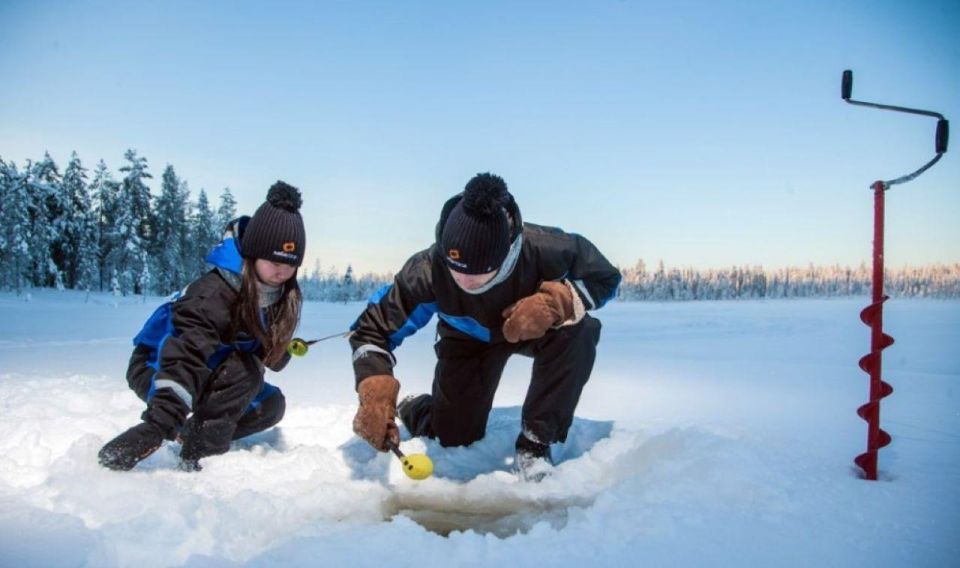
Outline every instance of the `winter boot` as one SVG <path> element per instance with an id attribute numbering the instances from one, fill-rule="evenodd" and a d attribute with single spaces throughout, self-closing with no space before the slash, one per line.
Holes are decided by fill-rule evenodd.
<path id="1" fill-rule="evenodd" d="M 153 453 L 161 446 L 164 439 L 162 429 L 147 421 L 132 427 L 109 442 L 101 449 L 98 455 L 99 463 L 106 468 L 119 471 L 129 471 L 138 463 Z"/>
<path id="2" fill-rule="evenodd" d="M 425 436 L 432 436 L 432 430 L 429 428 L 430 424 L 430 413 L 432 398 L 430 394 L 421 394 L 419 395 L 409 395 L 399 402 L 397 409 L 397 415 L 406 429 L 412 437 Z"/>
<path id="3" fill-rule="evenodd" d="M 197 459 L 186 459 L 181 456 L 179 463 L 178 461 L 177 469 L 184 472 L 191 473 L 202 471 L 202 467 Z"/>
<path id="4" fill-rule="evenodd" d="M 542 444 L 531 440 L 522 433 L 517 438 L 515 446 L 516 450 L 514 465 L 517 473 L 522 480 L 532 482 L 539 482 L 552 472 L 553 462 L 549 445 Z"/>

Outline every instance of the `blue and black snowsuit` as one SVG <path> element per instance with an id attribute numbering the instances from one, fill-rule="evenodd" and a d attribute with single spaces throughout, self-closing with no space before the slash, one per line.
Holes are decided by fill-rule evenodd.
<path id="1" fill-rule="evenodd" d="M 400 405 L 399 417 L 413 436 L 437 437 L 443 446 L 466 445 L 483 438 L 497 388 L 507 359 L 515 353 L 534 357 L 531 381 L 522 410 L 523 433 L 529 439 L 549 443 L 565 440 L 584 386 L 591 375 L 601 328 L 600 321 L 586 314 L 577 324 L 551 330 L 541 339 L 509 344 L 502 333 L 504 308 L 536 292 L 543 281 L 568 282 L 583 310 L 598 309 L 615 296 L 621 277 L 619 272 L 587 238 L 555 228 L 523 222 L 517 205 L 512 200 L 506 211 L 512 223 L 511 245 L 506 259 L 495 277 L 480 289 L 465 291 L 456 284 L 444 261 L 439 243 L 412 256 L 396 276 L 393 283 L 377 292 L 354 324 L 351 340 L 356 384 L 373 375 L 393 374 L 395 362 L 393 352 L 405 338 L 427 325 L 435 313 L 439 318 L 435 351 L 437 356 L 432 393 Z M 440 243 L 443 228 L 453 208 L 463 197 L 461 193 L 445 203 L 436 230 L 436 242 Z"/>
<path id="2" fill-rule="evenodd" d="M 244 217 L 232 223 L 224 239 L 205 259 L 215 268 L 172 296 L 154 312 L 134 339 L 135 348 L 127 372 L 128 385 L 149 405 L 141 418 L 162 428 L 166 438 L 172 440 L 179 436 L 183 443 L 181 458 L 194 460 L 228 451 L 231 441 L 266 429 L 278 423 L 284 415 L 285 399 L 279 388 L 264 381 L 263 349 L 260 343 L 244 330 L 233 330 L 232 313 L 238 294 L 242 262 L 237 235 L 241 235 L 248 218 Z M 287 356 L 271 370 L 280 371 L 289 360 Z M 269 317 L 269 309 L 264 309 L 264 318 Z"/>

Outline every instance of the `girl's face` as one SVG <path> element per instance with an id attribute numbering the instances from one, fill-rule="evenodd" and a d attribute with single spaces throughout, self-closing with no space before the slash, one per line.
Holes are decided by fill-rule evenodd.
<path id="1" fill-rule="evenodd" d="M 262 259 L 257 259 L 254 265 L 255 271 L 258 278 L 261 282 L 270 286 L 277 287 L 281 286 L 293 276 L 296 271 L 296 267 L 284 263 L 280 263 Z"/>
<path id="2" fill-rule="evenodd" d="M 471 275 L 465 274 L 449 269 L 452 276 L 458 285 L 465 290 L 475 290 L 480 288 L 489 282 L 495 275 L 498 271 L 492 271 L 488 273 L 476 275 Z"/>

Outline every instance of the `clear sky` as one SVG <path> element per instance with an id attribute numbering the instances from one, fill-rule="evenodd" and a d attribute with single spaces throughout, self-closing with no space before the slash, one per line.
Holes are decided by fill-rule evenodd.
<path id="1" fill-rule="evenodd" d="M 538 2 L 73 2 L 0 0 L 0 158 L 20 164 L 49 152 L 62 168 L 74 149 L 91 169 L 101 157 L 116 174 L 126 148 L 132 147 L 148 158 L 157 193 L 162 168 L 169 162 L 195 193 L 202 187 L 215 196 L 229 185 L 244 212 L 253 212 L 273 180 L 282 179 L 304 190 L 308 261 L 365 271 L 395 271 L 411 253 L 430 245 L 441 204 L 477 172 L 490 171 L 505 177 L 527 220 L 584 234 L 621 267 L 662 259 L 671 266 L 719 267 L 745 263 L 776 267 L 810 262 L 856 264 L 870 259 L 872 210 L 870 182 L 905 175 L 932 157 L 935 120 L 849 106 L 839 96 L 842 69 L 855 70 L 854 98 L 935 110 L 960 123 L 960 1 Z M 888 194 L 887 264 L 960 262 L 960 138 L 930 172 Z"/>

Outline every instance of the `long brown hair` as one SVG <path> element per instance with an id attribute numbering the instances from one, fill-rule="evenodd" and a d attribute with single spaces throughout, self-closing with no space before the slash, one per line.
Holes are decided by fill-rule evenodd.
<path id="1" fill-rule="evenodd" d="M 259 287 L 253 260 L 244 259 L 239 293 L 234 304 L 233 319 L 234 338 L 240 330 L 247 331 L 263 345 L 263 359 L 265 364 L 272 366 L 281 360 L 299 322 L 302 303 L 302 296 L 297 280 L 297 273 L 284 283 L 280 299 L 273 305 L 266 309 L 265 318 L 261 319 L 260 297 Z"/>

